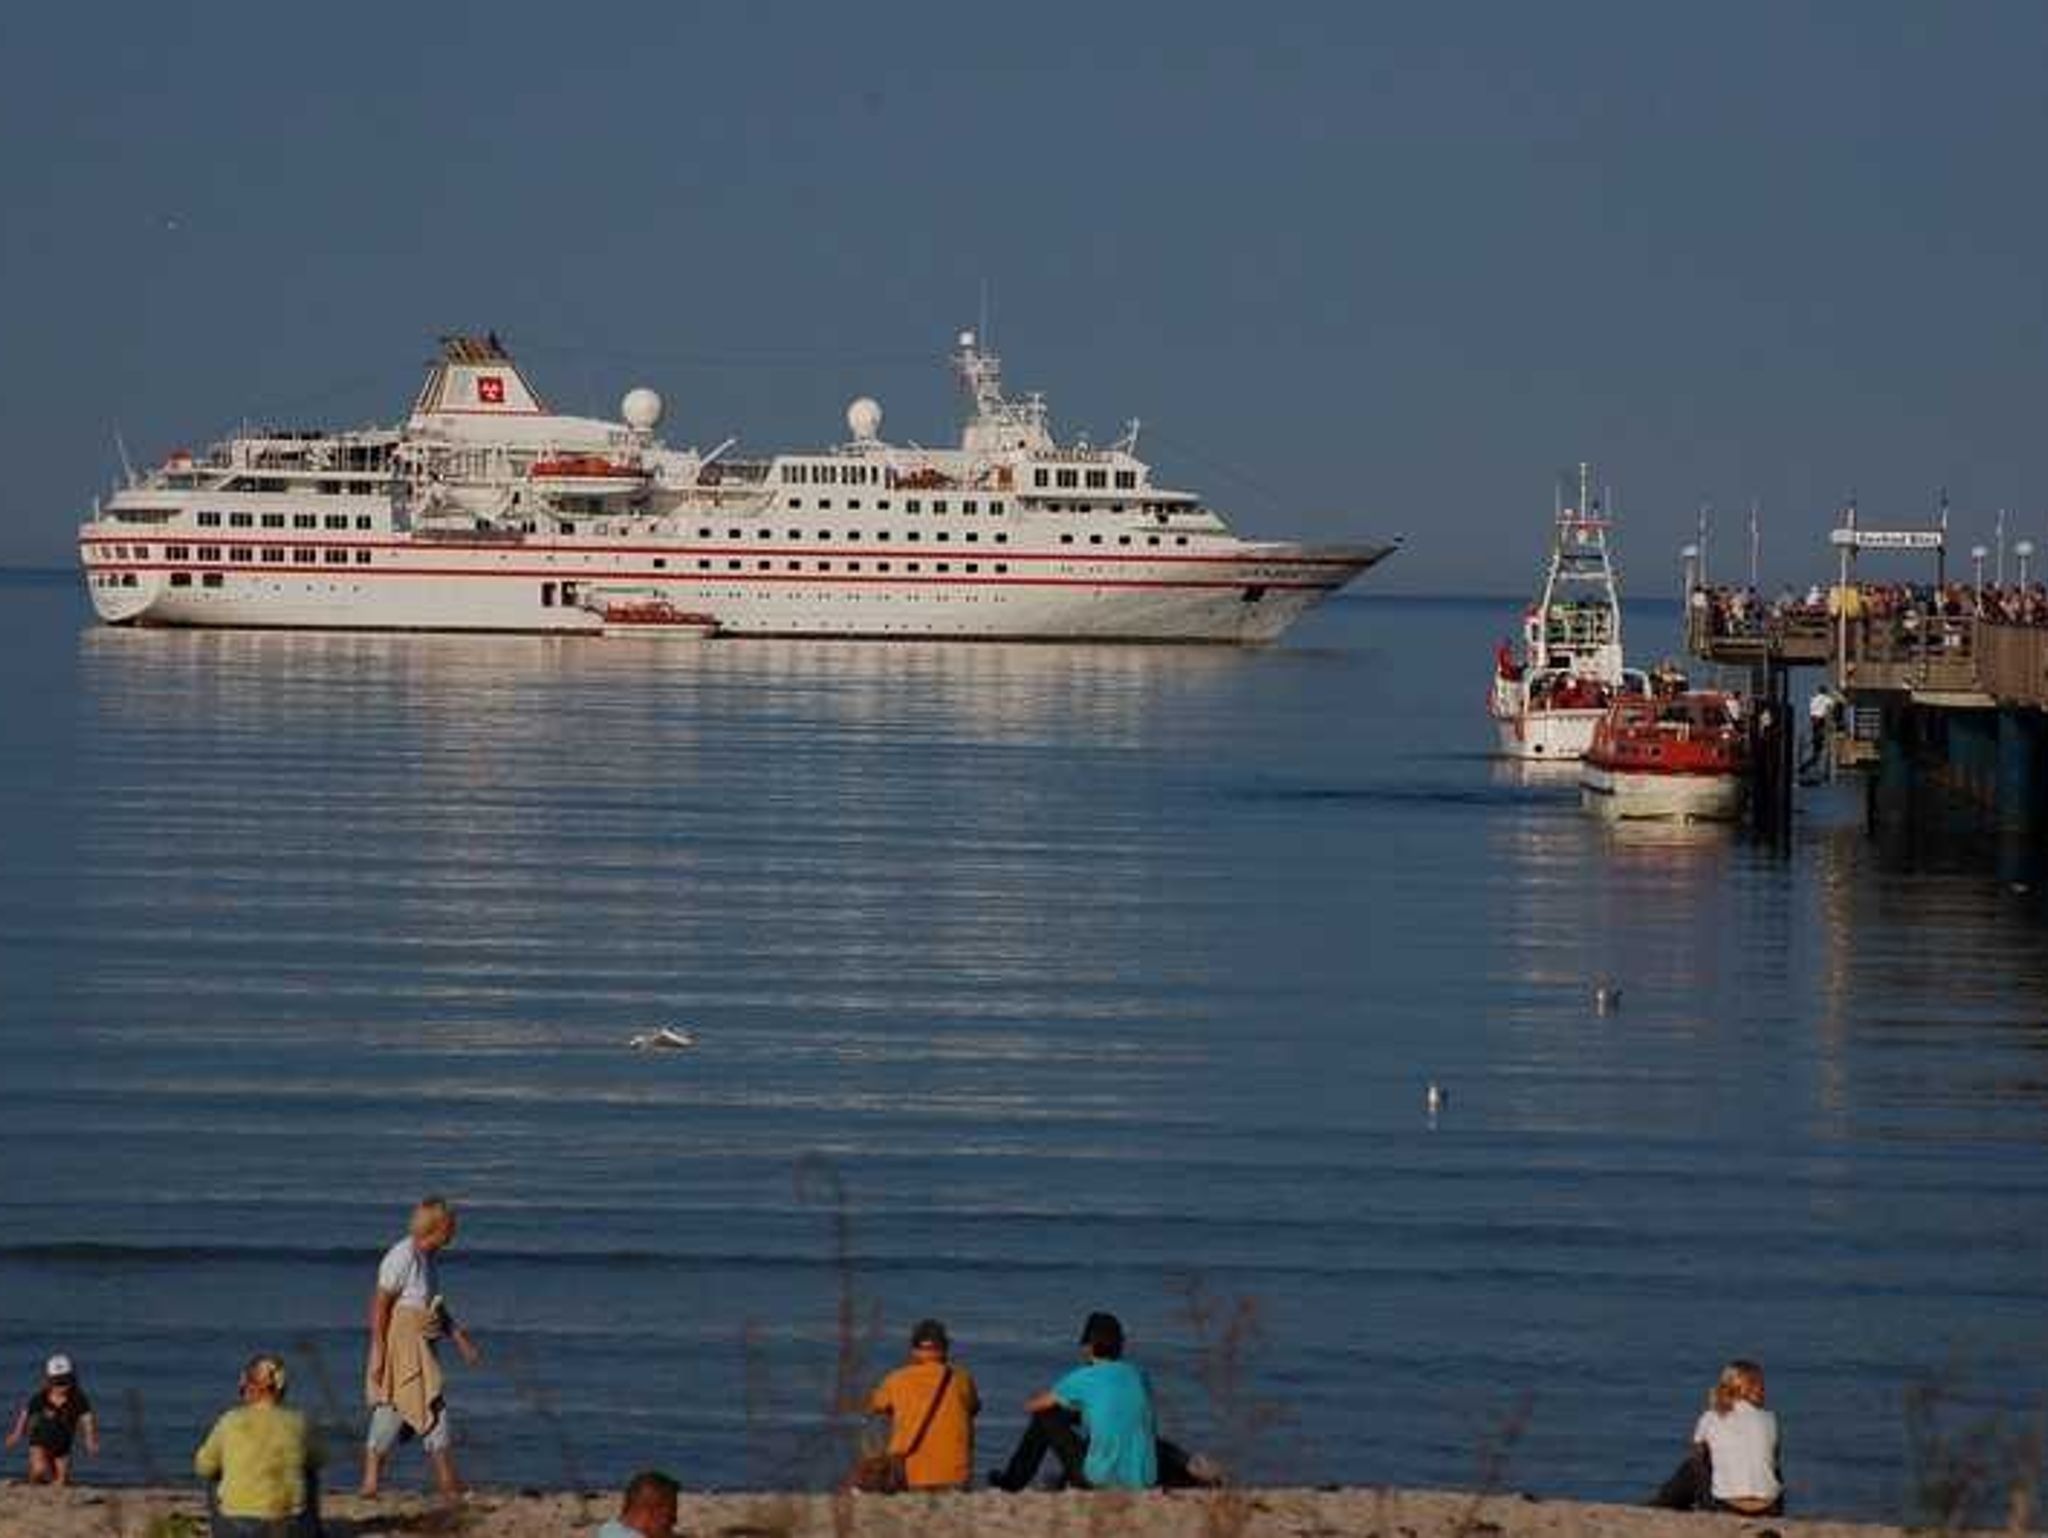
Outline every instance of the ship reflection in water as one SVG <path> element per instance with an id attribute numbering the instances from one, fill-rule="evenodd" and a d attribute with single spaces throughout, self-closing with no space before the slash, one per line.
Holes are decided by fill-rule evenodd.
<path id="1" fill-rule="evenodd" d="M 19 689 L 0 768 L 6 806 L 0 1042 L 9 1070 L 0 1272 L 18 1336 L 63 1343 L 113 1392 L 136 1387 L 156 1427 L 199 1427 L 217 1408 L 226 1318 L 355 1361 L 365 1268 L 409 1199 L 445 1187 L 471 1211 L 447 1276 L 465 1314 L 542 1382 L 586 1469 L 635 1466 L 666 1445 L 712 1484 L 793 1478 L 830 1369 L 837 1288 L 827 1215 L 798 1193 L 797 1160 L 828 1157 L 850 1191 L 861 1317 L 945 1316 L 994 1404 L 1042 1383 L 1091 1306 L 1122 1313 L 1196 1443 L 1209 1439 L 1185 1281 L 1260 1301 L 1259 1386 L 1316 1433 L 1265 1450 L 1259 1477 L 1455 1484 L 1525 1390 L 1537 1395 L 1510 1475 L 1519 1489 L 1632 1498 L 1666 1470 L 1708 1373 L 1730 1354 L 1762 1357 L 1797 1451 L 1792 1484 L 1803 1509 L 1894 1513 L 1900 1401 L 1913 1376 L 1960 1362 L 1987 1396 L 2030 1387 L 2048 1206 L 2039 903 L 1983 877 L 1888 866 L 1862 835 L 1854 796 L 1826 797 L 1780 856 L 1725 828 L 1607 827 L 1578 811 L 1575 780 L 1500 773 L 1468 675 L 1499 624 L 1494 605 L 1340 600 L 1309 618 L 1296 647 L 1248 651 L 86 631 L 70 590 L 9 588 L 0 656 L 54 658 L 42 687 Z M 559 1445 L 506 1376 L 461 1382 L 474 1476 L 509 1483 L 550 1477 Z M 627 1036 L 659 1020 L 691 1028 L 690 1053 L 632 1053 Z M 617 1360 L 669 1391 L 618 1417 Z M 1433 1133 L 1422 1106 L 1430 1082 L 1449 1092 Z"/>

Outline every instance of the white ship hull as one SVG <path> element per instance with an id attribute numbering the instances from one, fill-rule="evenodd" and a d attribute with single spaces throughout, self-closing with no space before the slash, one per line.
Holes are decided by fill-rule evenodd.
<path id="1" fill-rule="evenodd" d="M 1570 761 L 1582 758 L 1591 746 L 1594 733 L 1605 712 L 1597 710 L 1551 710 L 1495 716 L 1499 751 L 1505 757 L 1527 760 Z"/>
<path id="2" fill-rule="evenodd" d="M 1580 778 L 1583 805 L 1607 817 L 1629 820 L 1642 819 L 1701 822 L 1735 821 L 1741 813 L 1743 789 L 1741 777 L 1733 774 L 1645 773 L 1610 769 L 1591 763 L 1581 765 Z"/>
<path id="3" fill-rule="evenodd" d="M 979 560 L 976 574 L 881 575 L 871 548 L 856 575 L 845 562 L 748 549 L 741 570 L 676 576 L 702 558 L 729 563 L 680 543 L 667 555 L 559 545 L 538 548 L 398 539 L 328 547 L 348 551 L 349 564 L 298 573 L 260 564 L 178 565 L 116 558 L 112 535 L 83 541 L 89 591 L 99 616 L 109 623 L 201 627 L 532 632 L 599 635 L 605 622 L 576 601 L 575 592 L 617 586 L 662 596 L 678 609 L 711 617 L 721 636 L 803 636 L 1174 641 L 1251 644 L 1273 641 L 1310 608 L 1382 557 L 1384 550 L 1249 546 L 1243 558 L 1075 560 L 1007 552 L 999 574 Z"/>

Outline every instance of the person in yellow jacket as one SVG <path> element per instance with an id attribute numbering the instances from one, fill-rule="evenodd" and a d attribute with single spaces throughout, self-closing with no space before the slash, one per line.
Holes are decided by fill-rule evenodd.
<path id="1" fill-rule="evenodd" d="M 265 1353 L 251 1358 L 242 1371 L 239 1388 L 240 1404 L 219 1417 L 194 1456 L 194 1471 L 212 1486 L 213 1538 L 318 1538 L 317 1477 L 323 1450 L 303 1414 L 282 1404 L 288 1378 L 282 1359 Z"/>

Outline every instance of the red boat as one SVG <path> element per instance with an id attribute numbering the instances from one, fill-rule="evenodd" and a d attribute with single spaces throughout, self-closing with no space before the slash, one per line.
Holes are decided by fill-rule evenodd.
<path id="1" fill-rule="evenodd" d="M 719 626 L 715 616 L 679 609 L 667 599 L 657 598 L 606 601 L 596 608 L 605 636 L 650 634 L 693 639 L 709 638 L 718 632 Z"/>
<path id="2" fill-rule="evenodd" d="M 1736 697 L 1719 691 L 1693 691 L 1648 698 L 1620 698 L 1601 721 L 1581 765 L 1580 782 L 1585 803 L 1614 817 L 1709 821 L 1732 821 L 1739 815 L 1750 764 L 1748 739 Z"/>

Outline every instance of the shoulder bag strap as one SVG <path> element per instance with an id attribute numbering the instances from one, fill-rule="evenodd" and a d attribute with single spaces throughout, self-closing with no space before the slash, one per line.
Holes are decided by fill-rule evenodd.
<path id="1" fill-rule="evenodd" d="M 898 1456 L 907 1459 L 919 1450 L 934 1421 L 953 1379 L 954 1370 L 949 1363 L 946 1368 L 915 1435 Z"/>

